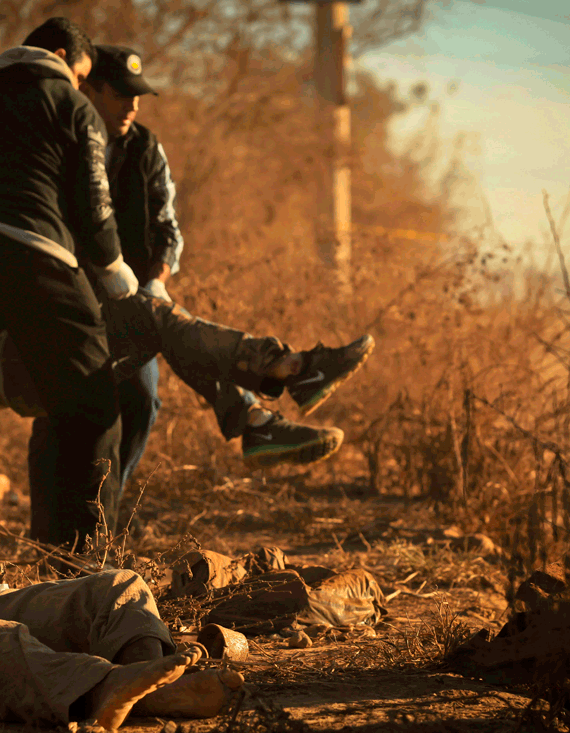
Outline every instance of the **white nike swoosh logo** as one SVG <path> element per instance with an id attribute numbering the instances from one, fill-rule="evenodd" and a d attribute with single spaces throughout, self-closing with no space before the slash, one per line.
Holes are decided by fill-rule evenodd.
<path id="1" fill-rule="evenodd" d="M 319 370 L 318 371 L 316 375 L 316 376 L 308 378 L 308 379 L 298 382 L 295 386 L 297 387 L 302 385 L 306 385 L 314 383 L 321 381 L 323 381 L 325 376 L 323 372 Z"/>
<path id="2" fill-rule="evenodd" d="M 257 433 L 257 437 L 267 440 L 267 441 L 272 440 L 273 437 L 271 433 L 267 434 L 265 434 Z"/>

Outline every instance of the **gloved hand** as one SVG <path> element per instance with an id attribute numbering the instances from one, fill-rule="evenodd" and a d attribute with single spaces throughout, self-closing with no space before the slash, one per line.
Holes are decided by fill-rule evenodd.
<path id="1" fill-rule="evenodd" d="M 165 285 L 161 280 L 154 278 L 149 281 L 144 287 L 145 290 L 149 291 L 152 296 L 154 297 L 163 299 L 168 302 L 173 302 L 167 291 Z"/>
<path id="2" fill-rule="evenodd" d="M 92 266 L 98 277 L 100 283 L 106 291 L 108 296 L 113 299 L 122 299 L 130 297 L 136 293 L 139 285 L 138 280 L 130 267 L 124 260 L 122 253 L 115 261 L 105 267 L 100 267 Z"/>

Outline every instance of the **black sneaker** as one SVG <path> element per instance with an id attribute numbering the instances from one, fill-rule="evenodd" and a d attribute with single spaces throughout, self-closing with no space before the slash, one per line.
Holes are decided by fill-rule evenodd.
<path id="1" fill-rule="evenodd" d="M 302 373 L 287 381 L 287 386 L 290 394 L 299 406 L 301 414 L 308 415 L 323 403 L 338 387 L 361 367 L 375 347 L 375 341 L 371 335 L 366 335 L 346 346 L 338 348 L 331 348 L 325 347 L 320 343 L 310 351 L 304 353 L 307 365 Z"/>
<path id="2" fill-rule="evenodd" d="M 337 428 L 315 428 L 298 424 L 287 420 L 277 412 L 269 421 L 260 427 L 247 427 L 242 438 L 242 445 L 244 461 L 249 468 L 254 469 L 264 467 L 269 467 L 282 463 L 307 464 L 326 459 L 340 448 L 344 437 L 343 431 Z"/>

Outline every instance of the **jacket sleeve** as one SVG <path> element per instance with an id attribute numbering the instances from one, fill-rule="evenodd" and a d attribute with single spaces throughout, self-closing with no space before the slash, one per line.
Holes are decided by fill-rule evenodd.
<path id="1" fill-rule="evenodd" d="M 153 253 L 153 263 L 164 262 L 170 266 L 172 275 L 180 270 L 180 258 L 184 245 L 184 241 L 177 220 L 174 206 L 176 197 L 175 187 L 164 150 L 160 143 L 156 142 L 150 151 L 148 187 L 148 203 L 150 236 Z"/>
<path id="2" fill-rule="evenodd" d="M 86 104 L 79 106 L 75 116 L 75 137 L 78 147 L 76 178 L 73 195 L 74 215 L 74 228 L 80 250 L 84 258 L 94 265 L 104 267 L 115 261 L 121 253 L 120 243 L 105 165 L 105 154 L 107 139 L 104 123 L 91 105 L 85 100 Z"/>

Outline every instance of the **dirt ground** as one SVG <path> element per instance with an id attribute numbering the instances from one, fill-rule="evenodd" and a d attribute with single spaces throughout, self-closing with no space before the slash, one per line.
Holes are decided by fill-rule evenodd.
<path id="1" fill-rule="evenodd" d="M 363 483 L 353 482 L 349 485 L 323 483 L 322 477 L 300 475 L 295 479 L 279 477 L 221 481 L 218 490 L 205 494 L 179 493 L 166 501 L 162 490 L 150 483 L 137 520 L 133 548 L 152 558 L 190 529 L 203 547 L 237 557 L 262 545 L 279 546 L 294 564 L 321 564 L 338 570 L 361 567 L 373 573 L 386 597 L 388 614 L 375 628 L 353 627 L 323 631 L 308 649 L 288 649 L 286 633 L 251 638 L 249 660 L 237 666 L 245 675 L 247 692 L 225 715 L 207 721 L 181 721 L 182 731 L 269 731 L 498 731 L 536 730 L 531 726 L 518 727 L 520 716 L 530 700 L 524 690 L 496 686 L 455 674 L 446 663 L 445 654 L 458 640 L 483 627 L 496 633 L 507 619 L 506 576 L 502 562 L 479 553 L 452 550 L 448 542 L 429 542 L 430 532 L 440 529 L 434 509 L 420 502 L 404 502 L 401 498 L 371 494 Z M 18 505 L 8 505 L 2 523 L 16 533 L 26 520 L 27 498 L 22 496 Z M 130 719 L 123 727 L 125 733 L 160 732 L 167 721 Z M 159 599 L 162 614 L 177 638 L 177 624 L 184 623 L 185 601 L 180 601 L 174 610 Z M 427 540 L 418 544 L 416 534 L 421 527 Z M 22 731 L 18 726 L 4 725 L 0 731 Z M 195 511 L 199 499 L 202 511 Z"/>
<path id="2" fill-rule="evenodd" d="M 389 615 L 376 630 L 376 639 L 354 629 L 318 639 L 311 648 L 302 650 L 288 649 L 286 639 L 260 637 L 250 642 L 251 653 L 249 661 L 242 667 L 249 689 L 238 719 L 245 730 L 256 730 L 255 724 L 268 726 L 258 730 L 304 730 L 300 723 L 315 731 L 445 731 L 507 731 L 516 729 L 521 712 L 529 702 L 524 694 L 461 677 L 433 659 L 428 649 L 422 648 L 435 608 L 434 599 L 401 594 L 388 604 Z M 457 586 L 445 593 L 445 597 L 458 613 L 458 618 L 472 628 L 496 628 L 507 604 L 500 594 Z M 226 731 L 228 723 L 219 721 L 192 723 L 191 731 Z M 402 665 L 386 663 L 385 650 L 390 643 L 402 649 Z M 310 562 L 322 562 L 327 559 L 326 551 L 322 554 L 297 558 Z M 361 553 L 347 553 L 346 562 L 362 563 Z M 270 711 L 273 704 L 291 716 L 288 720 Z M 139 729 L 132 727 L 132 733 L 138 733 Z"/>
<path id="3" fill-rule="evenodd" d="M 446 669 L 446 665 L 436 659 L 438 652 L 429 642 L 438 611 L 434 597 L 421 598 L 406 590 L 388 603 L 389 614 L 375 630 L 376 637 L 372 638 L 356 628 L 331 634 L 317 640 L 311 648 L 302 650 L 288 649 L 286 639 L 260 637 L 250 642 L 251 656 L 243 670 L 249 690 L 241 714 L 244 731 L 256 723 L 270 730 L 303 730 L 300 723 L 315 731 L 445 731 L 504 731 L 516 729 L 521 712 L 529 702 L 525 694 L 462 677 Z M 491 589 L 484 591 L 469 587 L 456 586 L 437 596 L 450 604 L 459 620 L 474 630 L 484 627 L 497 630 L 506 608 L 504 596 Z M 346 551 L 344 560 L 347 565 L 360 566 L 367 560 L 366 567 L 373 571 L 373 552 Z M 297 555 L 296 561 L 327 564 L 338 554 L 332 547 L 313 555 Z M 191 726 L 193 731 L 226 730 L 227 723 L 204 721 Z M 290 715 L 289 720 L 259 708 L 275 705 Z M 400 660 L 397 654 L 388 659 L 395 646 L 400 650 Z M 295 547 L 286 547 L 289 556 L 295 554 Z"/>

